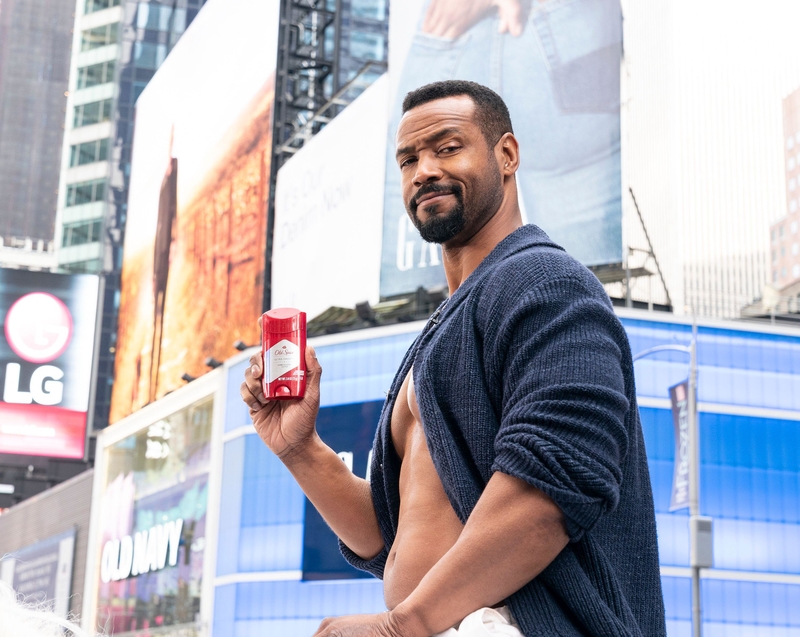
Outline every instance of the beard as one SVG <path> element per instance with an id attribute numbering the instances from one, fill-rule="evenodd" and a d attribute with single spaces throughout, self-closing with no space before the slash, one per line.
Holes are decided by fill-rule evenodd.
<path id="1" fill-rule="evenodd" d="M 463 230 L 466 225 L 465 208 L 463 198 L 463 191 L 460 185 L 444 186 L 437 184 L 429 184 L 421 187 L 409 203 L 407 207 L 413 223 L 419 232 L 423 240 L 429 243 L 441 244 L 451 240 Z M 448 193 L 453 195 L 456 201 L 454 208 L 446 213 L 436 213 L 440 204 L 434 204 L 431 208 L 432 213 L 427 221 L 422 222 L 417 215 L 418 206 L 417 199 L 421 196 L 434 192 L 439 193 Z"/>

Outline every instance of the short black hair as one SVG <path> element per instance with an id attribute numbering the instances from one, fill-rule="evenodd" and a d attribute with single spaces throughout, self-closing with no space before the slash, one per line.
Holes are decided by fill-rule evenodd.
<path id="1" fill-rule="evenodd" d="M 402 109 L 403 115 L 410 110 L 426 103 L 445 98 L 465 95 L 471 99 L 475 106 L 475 114 L 476 122 L 490 147 L 494 146 L 505 133 L 513 131 L 510 115 L 507 106 L 503 100 L 497 93 L 485 86 L 474 82 L 462 80 L 446 80 L 428 84 L 408 93 L 403 100 Z"/>

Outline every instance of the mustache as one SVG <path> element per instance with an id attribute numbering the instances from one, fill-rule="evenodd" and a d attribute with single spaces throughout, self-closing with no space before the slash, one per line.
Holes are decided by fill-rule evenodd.
<path id="1" fill-rule="evenodd" d="M 462 190 L 459 184 L 445 185 L 433 183 L 421 186 L 409 202 L 410 211 L 416 213 L 418 206 L 418 199 L 431 193 L 442 193 L 453 194 L 460 202 L 462 194 Z"/>

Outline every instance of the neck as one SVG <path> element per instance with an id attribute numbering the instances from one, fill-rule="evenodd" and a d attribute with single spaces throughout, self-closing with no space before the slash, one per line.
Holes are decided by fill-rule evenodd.
<path id="1" fill-rule="evenodd" d="M 452 241 L 442 245 L 443 261 L 450 296 L 455 291 L 504 238 L 523 225 L 515 182 L 509 179 L 504 188 L 504 196 L 498 211 L 481 227 L 465 238 L 457 237 Z"/>

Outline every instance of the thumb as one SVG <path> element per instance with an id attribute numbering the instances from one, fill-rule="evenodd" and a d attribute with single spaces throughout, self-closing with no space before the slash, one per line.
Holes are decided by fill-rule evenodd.
<path id="1" fill-rule="evenodd" d="M 497 3 L 500 20 L 501 32 L 509 32 L 513 37 L 518 37 L 522 34 L 530 7 L 530 3 L 523 0 L 498 0 Z"/>
<path id="2" fill-rule="evenodd" d="M 322 368 L 317 358 L 315 350 L 312 345 L 307 345 L 305 355 L 306 368 L 308 380 L 318 384 L 322 373 Z"/>

